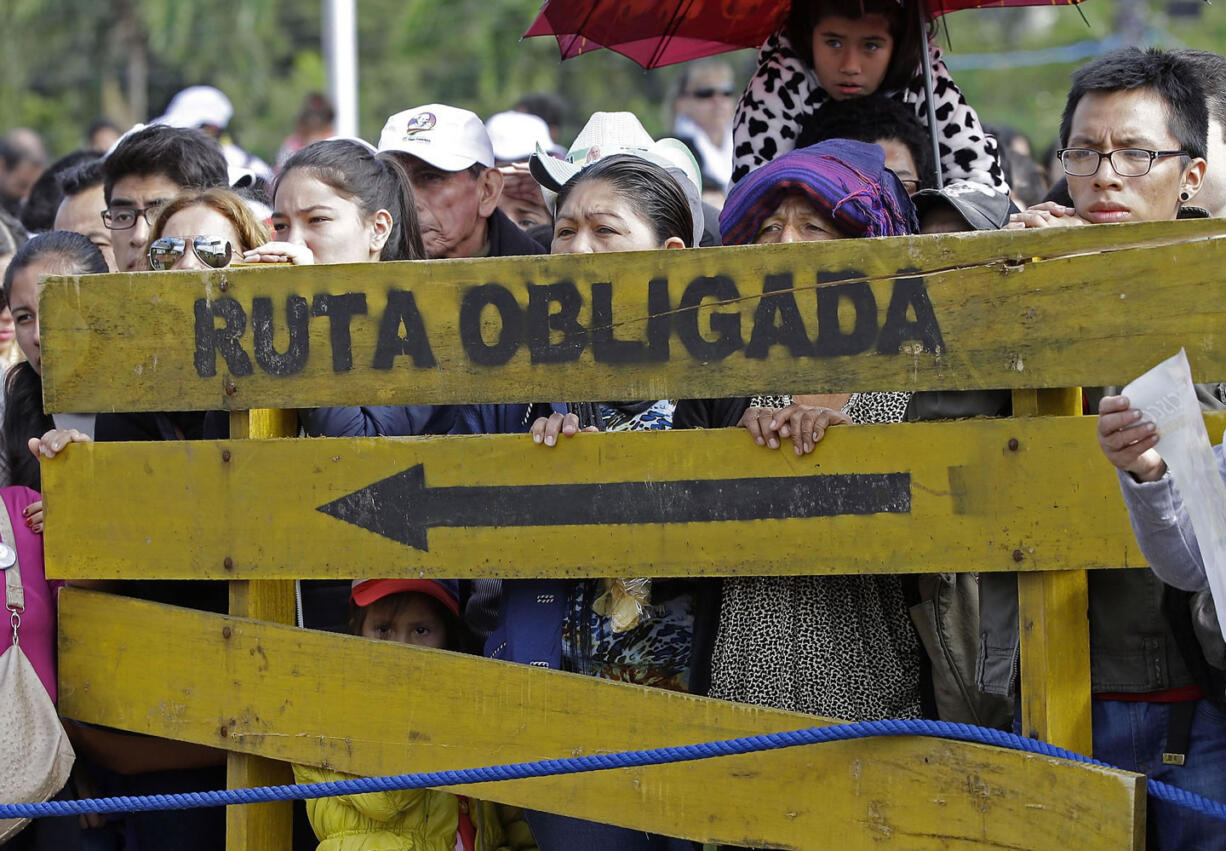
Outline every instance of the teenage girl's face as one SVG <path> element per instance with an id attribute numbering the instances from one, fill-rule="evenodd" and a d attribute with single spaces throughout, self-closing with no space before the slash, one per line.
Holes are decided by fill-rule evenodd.
<path id="1" fill-rule="evenodd" d="M 663 245 L 659 245 L 653 225 L 638 212 L 632 203 L 620 193 L 607 180 L 586 180 L 572 190 L 556 216 L 551 254 L 598 253 L 684 247 L 684 243 L 678 237 L 670 237 Z"/>
<path id="2" fill-rule="evenodd" d="M 45 257 L 26 266 L 14 274 L 9 300 L 9 304 L 15 326 L 18 345 L 35 372 L 41 375 L 41 355 L 38 310 L 38 280 L 40 276 L 51 274 L 72 274 L 63 270 L 63 262 L 58 257 Z"/>
<path id="3" fill-rule="evenodd" d="M 342 196 L 332 187 L 315 177 L 307 170 L 299 168 L 284 174 L 277 185 L 272 222 L 274 240 L 306 246 L 312 253 L 317 264 L 329 264 L 378 261 L 383 243 L 376 237 L 374 217 L 366 217 L 355 200 Z"/>
<path id="4" fill-rule="evenodd" d="M 856 19 L 834 16 L 823 18 L 814 29 L 812 36 L 814 69 L 821 86 L 834 100 L 845 100 L 871 94 L 878 90 L 886 75 L 894 47 L 888 20 L 881 14 L 869 14 Z"/>
<path id="5" fill-rule="evenodd" d="M 363 637 L 441 649 L 446 647 L 446 626 L 430 599 L 423 594 L 411 593 L 402 602 L 397 594 L 372 602 L 367 613 L 360 633 Z"/>

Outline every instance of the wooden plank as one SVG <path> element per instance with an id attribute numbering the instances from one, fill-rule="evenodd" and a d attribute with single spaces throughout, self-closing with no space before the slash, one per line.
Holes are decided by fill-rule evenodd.
<path id="1" fill-rule="evenodd" d="M 813 726 L 822 719 L 408 646 L 288 628 L 69 589 L 61 596 L 60 709 L 71 718 L 362 774 L 439 770 L 688 743 Z M 1139 847 L 1135 813 L 1145 805 L 1142 776 L 956 742 L 911 737 L 831 744 L 675 765 L 467 787 L 470 795 L 709 842 L 798 849 L 877 848 L 885 840 L 907 849 L 969 847 L 1121 849 Z"/>
<path id="2" fill-rule="evenodd" d="M 232 851 L 278 851 L 285 848 L 293 826 L 292 805 L 287 802 L 273 802 L 255 805 L 226 807 L 226 847 Z M 295 624 L 295 605 L 294 582 L 290 580 L 271 581 L 230 581 L 229 586 L 229 613 L 234 616 L 283 624 Z M 227 788 L 249 788 L 268 785 L 279 785 L 294 782 L 289 764 L 249 754 L 230 753 L 227 759 Z M 231 415 L 231 435 L 235 438 L 269 438 L 297 435 L 297 417 L 294 411 L 258 409 Z"/>
<path id="3" fill-rule="evenodd" d="M 1226 260 L 1226 242 L 1203 239 L 1226 233 L 1226 221 L 1202 220 L 1045 231 L 1007 232 L 593 256 L 536 257 L 392 264 L 129 274 L 48 280 L 40 308 L 45 408 L 49 411 L 286 408 L 352 404 L 467 403 L 735 396 L 759 393 L 1031 387 L 1122 384 L 1185 345 L 1197 380 L 1226 380 L 1226 283 L 1217 272 Z"/>
<path id="4" fill-rule="evenodd" d="M 1092 754 L 1091 690 L 1088 609 L 1088 574 L 1083 570 L 1023 573 L 1018 576 L 1021 675 L 1021 703 L 1023 730 L 1028 736 L 1088 755 Z M 1082 395 L 1080 387 L 1048 390 L 1014 391 L 1014 416 L 1076 416 L 1082 412 Z"/>
<path id="5" fill-rule="evenodd" d="M 1021 633 L 1021 697 L 1023 731 L 1028 736 L 1088 755 L 1092 754 L 1091 696 L 1087 575 L 1085 571 L 1019 574 L 1019 613 Z"/>
<path id="6" fill-rule="evenodd" d="M 391 439 L 387 438 L 73 445 L 44 468 L 47 572 L 55 577 L 270 578 L 346 578 L 404 573 L 445 577 L 619 575 L 645 576 L 1034 570 L 1141 565 L 1112 470 L 1095 449 L 1092 420 L 1046 418 L 837 428 L 806 458 L 758 448 L 742 430 L 580 435 L 551 449 L 535 445 L 527 435 Z M 746 517 L 782 517 L 789 511 L 889 511 L 885 513 L 698 522 L 717 508 Z M 630 487 L 632 499 L 607 489 Z M 655 522 L 666 513 L 680 522 Z"/>

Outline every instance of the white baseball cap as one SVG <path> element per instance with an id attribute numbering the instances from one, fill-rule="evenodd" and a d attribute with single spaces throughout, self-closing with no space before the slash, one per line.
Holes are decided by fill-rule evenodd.
<path id="1" fill-rule="evenodd" d="M 192 86 L 177 93 L 171 101 L 164 115 L 156 119 L 154 123 L 181 128 L 196 128 L 207 125 L 223 128 L 227 127 L 233 115 L 233 106 L 225 94 L 212 86 Z"/>
<path id="2" fill-rule="evenodd" d="M 378 146 L 379 152 L 401 152 L 409 154 L 445 171 L 461 171 L 479 163 L 487 167 L 495 166 L 495 158 L 489 135 L 479 117 L 473 112 L 441 104 L 428 104 L 397 113 L 389 117 L 382 131 Z"/>
<path id="3" fill-rule="evenodd" d="M 538 116 L 514 111 L 497 113 L 487 120 L 485 126 L 491 141 L 496 161 L 515 163 L 527 161 L 539 146 L 556 155 L 562 155 L 565 150 L 553 142 L 546 122 Z"/>

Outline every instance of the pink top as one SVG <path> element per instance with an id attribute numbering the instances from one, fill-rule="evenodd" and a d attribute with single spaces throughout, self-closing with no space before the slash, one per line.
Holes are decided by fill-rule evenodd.
<path id="1" fill-rule="evenodd" d="M 0 498 L 8 512 L 14 530 L 15 542 L 4 540 L 18 552 L 25 602 L 19 633 L 22 647 L 54 702 L 57 696 L 55 651 L 56 647 L 56 622 L 55 595 L 64 582 L 46 580 L 44 573 L 42 536 L 34 533 L 26 526 L 22 510 L 28 505 L 41 499 L 39 493 L 24 487 L 0 487 Z M 0 654 L 12 645 L 12 634 L 7 610 L 0 621 Z M 0 602 L 3 602 L 3 583 L 0 581 Z"/>

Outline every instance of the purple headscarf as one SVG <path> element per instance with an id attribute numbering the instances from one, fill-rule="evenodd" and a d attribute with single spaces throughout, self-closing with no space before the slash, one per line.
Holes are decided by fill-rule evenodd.
<path id="1" fill-rule="evenodd" d="M 770 216 L 790 193 L 802 194 L 817 209 L 833 220 L 847 237 L 895 236 L 919 232 L 914 207 L 898 178 L 885 167 L 883 149 L 876 145 L 841 139 L 832 139 L 782 155 L 744 177 L 729 193 L 719 220 L 723 245 L 752 244 L 765 218 Z"/>

